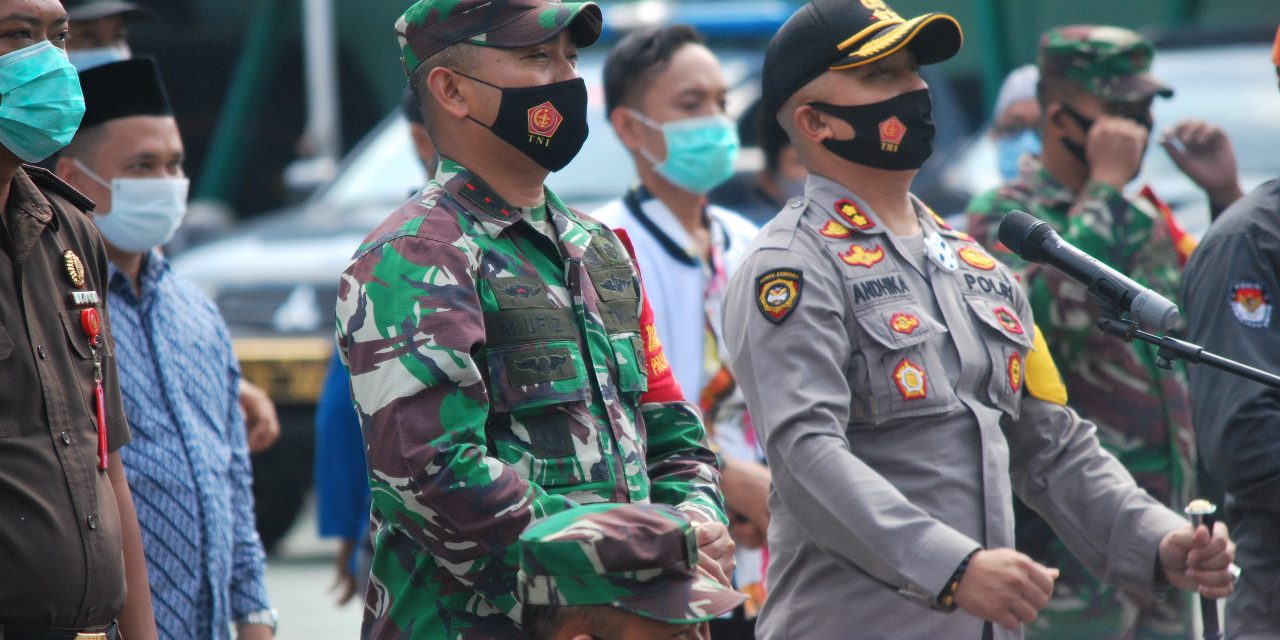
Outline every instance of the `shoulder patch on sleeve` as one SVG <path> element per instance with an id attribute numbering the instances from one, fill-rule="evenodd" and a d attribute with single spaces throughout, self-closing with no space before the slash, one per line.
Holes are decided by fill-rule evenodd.
<path id="1" fill-rule="evenodd" d="M 1265 329 L 1271 325 L 1272 303 L 1271 297 L 1265 287 L 1259 282 L 1242 280 L 1232 284 L 1229 298 L 1229 302 L 1234 316 L 1245 327 Z"/>
<path id="2" fill-rule="evenodd" d="M 1054 361 L 1050 353 L 1040 328 L 1035 326 L 1033 346 L 1026 354 L 1024 380 L 1026 390 L 1031 396 L 1043 401 L 1065 406 L 1067 402 L 1067 391 Z"/>
<path id="3" fill-rule="evenodd" d="M 803 286 L 803 271 L 795 269 L 776 269 L 766 272 L 757 278 L 757 306 L 766 319 L 775 324 L 781 324 L 792 312 L 799 303 Z"/>

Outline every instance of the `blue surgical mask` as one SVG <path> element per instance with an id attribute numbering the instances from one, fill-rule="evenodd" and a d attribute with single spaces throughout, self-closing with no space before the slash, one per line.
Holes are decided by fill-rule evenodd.
<path id="1" fill-rule="evenodd" d="M 118 43 L 110 46 L 71 50 L 67 52 L 69 60 L 79 73 L 97 67 L 112 63 L 132 59 L 130 47 L 125 43 Z"/>
<path id="2" fill-rule="evenodd" d="M 734 123 L 723 115 L 698 117 L 664 123 L 657 123 L 638 111 L 629 109 L 630 113 L 643 124 L 663 133 L 667 151 L 666 160 L 657 161 L 650 152 L 642 147 L 638 152 L 653 164 L 656 172 L 677 186 L 689 192 L 704 195 L 720 184 L 732 177 L 740 143 Z"/>
<path id="3" fill-rule="evenodd" d="M 999 170 L 1004 180 L 1012 180 L 1020 176 L 1019 163 L 1021 157 L 1025 154 L 1040 155 L 1042 144 L 1038 132 L 1029 128 L 1022 130 L 1019 134 L 1000 136 L 996 140 Z"/>
<path id="4" fill-rule="evenodd" d="M 70 64 L 64 51 L 47 41 L 0 56 L 0 143 L 26 162 L 38 162 L 52 155 L 70 143 L 78 128 L 85 111 L 84 100 L 75 68 Z"/>
<path id="5" fill-rule="evenodd" d="M 112 196 L 111 211 L 94 215 L 94 220 L 104 238 L 113 246 L 125 252 L 142 253 L 167 243 L 179 228 L 186 213 L 189 182 L 188 178 L 114 178 L 109 183 L 76 158 L 73 162 L 91 178 L 111 190 Z"/>

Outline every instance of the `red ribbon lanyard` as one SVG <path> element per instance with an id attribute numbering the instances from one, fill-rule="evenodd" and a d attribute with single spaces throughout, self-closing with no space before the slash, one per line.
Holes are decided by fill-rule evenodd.
<path id="1" fill-rule="evenodd" d="M 96 308 L 88 308 L 81 311 L 81 327 L 87 338 L 94 357 L 95 406 L 98 437 L 99 468 L 105 471 L 108 467 L 108 446 L 105 415 L 105 395 L 103 385 L 103 381 L 101 359 L 98 355 L 99 338 L 101 333 L 101 320 Z"/>

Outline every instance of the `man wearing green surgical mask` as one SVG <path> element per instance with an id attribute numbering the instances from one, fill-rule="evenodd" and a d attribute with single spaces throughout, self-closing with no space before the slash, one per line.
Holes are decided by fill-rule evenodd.
<path id="1" fill-rule="evenodd" d="M 63 50 L 68 32 L 66 12 L 56 0 L 0 0 L 0 203 L 0 398 L 0 543 L 0 635 L 7 640 L 84 637 L 145 639 L 156 637 L 140 531 L 119 451 L 132 438 L 124 413 L 117 370 L 115 338 L 106 320 L 106 253 L 86 214 L 94 203 L 49 173 L 22 163 L 41 161 L 69 143 L 85 111 L 77 77 Z"/>
<path id="2" fill-rule="evenodd" d="M 769 519 L 767 499 L 770 476 L 743 403 L 725 363 L 719 313 L 726 283 L 758 229 L 735 211 L 708 204 L 706 193 L 731 177 L 739 146 L 736 125 L 726 115 L 726 83 L 720 63 L 693 28 L 681 24 L 635 32 L 618 43 L 606 61 L 604 71 L 606 107 L 615 132 L 631 153 L 641 182 L 622 197 L 592 214 L 607 225 L 628 232 L 650 291 L 657 329 L 665 342 L 671 368 L 689 400 L 700 405 L 723 463 L 722 487 L 731 518 L 731 530 L 737 546 L 737 586 L 751 597 L 730 619 L 711 622 L 715 638 L 752 637 L 753 617 L 764 599 L 763 550 Z"/>

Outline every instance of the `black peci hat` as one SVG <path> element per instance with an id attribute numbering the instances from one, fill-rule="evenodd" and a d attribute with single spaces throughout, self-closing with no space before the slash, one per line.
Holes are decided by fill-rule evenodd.
<path id="1" fill-rule="evenodd" d="M 921 65 L 944 61 L 958 53 L 963 41 L 962 29 L 953 17 L 943 13 L 929 13 L 905 21 L 881 0 L 813 0 L 793 14 L 774 36 L 766 51 L 762 81 L 764 116 L 774 118 L 784 102 L 798 90 L 826 71 L 854 68 L 887 57 L 908 46 Z"/>
<path id="2" fill-rule="evenodd" d="M 78 74 L 85 102 L 86 111 L 80 126 L 81 130 L 115 119 L 134 116 L 172 116 L 173 112 L 155 62 L 149 58 L 136 58 L 95 67 Z"/>
<path id="3" fill-rule="evenodd" d="M 145 17 L 149 15 L 147 10 L 136 3 L 123 0 L 62 0 L 70 21 L 86 21 L 99 19 L 114 15 L 123 15 L 127 17 Z"/>

